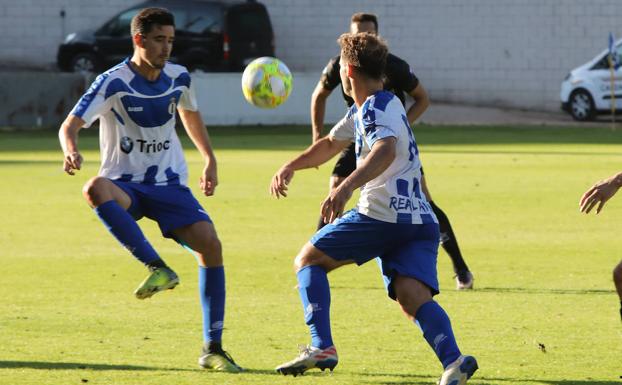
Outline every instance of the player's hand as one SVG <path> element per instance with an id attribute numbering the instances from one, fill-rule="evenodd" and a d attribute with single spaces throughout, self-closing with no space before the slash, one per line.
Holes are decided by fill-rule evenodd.
<path id="1" fill-rule="evenodd" d="M 204 167 L 202 176 L 200 177 L 199 184 L 202 191 L 206 196 L 210 196 L 214 195 L 216 186 L 218 185 L 217 168 L 215 162 L 208 162 Z"/>
<path id="2" fill-rule="evenodd" d="M 75 170 L 80 170 L 82 162 L 83 162 L 83 158 L 79 152 L 75 151 L 76 152 L 66 153 L 64 155 L 63 170 L 70 175 L 75 175 Z"/>
<path id="3" fill-rule="evenodd" d="M 270 186 L 270 192 L 272 196 L 278 199 L 282 196 L 285 197 L 287 196 L 288 185 L 292 179 L 294 175 L 295 171 L 291 168 L 284 164 L 277 172 L 273 177 Z"/>
<path id="4" fill-rule="evenodd" d="M 349 189 L 342 184 L 330 193 L 328 197 L 322 202 L 321 207 L 321 215 L 325 223 L 331 223 L 342 215 L 346 204 L 352 195 L 352 190 Z"/>
<path id="5" fill-rule="evenodd" d="M 596 211 L 596 215 L 601 211 L 607 201 L 616 194 L 620 186 L 616 181 L 616 175 L 606 180 L 597 183 L 583 194 L 580 200 L 580 211 L 587 214 L 598 204 Z"/>

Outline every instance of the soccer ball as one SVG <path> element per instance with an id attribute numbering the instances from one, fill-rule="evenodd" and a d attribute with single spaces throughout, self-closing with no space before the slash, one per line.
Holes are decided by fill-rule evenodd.
<path id="1" fill-rule="evenodd" d="M 286 65 L 278 59 L 271 57 L 261 57 L 248 64 L 243 73 L 242 80 L 242 88 L 245 99 L 251 104 L 260 108 L 271 109 L 280 105 L 286 101 L 292 90 L 292 76 Z"/>

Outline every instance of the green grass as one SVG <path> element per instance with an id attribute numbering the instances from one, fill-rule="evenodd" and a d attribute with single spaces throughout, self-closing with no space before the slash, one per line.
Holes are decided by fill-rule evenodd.
<path id="1" fill-rule="evenodd" d="M 341 360 L 334 374 L 312 373 L 296 379 L 276 375 L 272 368 L 297 354 L 296 345 L 308 342 L 291 265 L 293 257 L 313 231 L 332 165 L 297 173 L 286 200 L 272 200 L 267 193 L 270 177 L 281 164 L 306 146 L 310 137 L 307 127 L 216 128 L 210 130 L 219 161 L 220 183 L 215 197 L 199 198 L 216 223 L 224 248 L 227 273 L 227 297 L 225 347 L 248 372 L 240 375 L 209 373 L 196 367 L 202 337 L 194 258 L 175 244 L 160 237 L 156 224 L 142 220 L 141 225 L 155 246 L 181 276 L 181 286 L 144 302 L 133 299 L 132 291 L 145 275 L 145 269 L 118 246 L 81 198 L 81 185 L 98 171 L 97 131 L 86 130 L 80 141 L 87 162 L 75 178 L 62 174 L 56 135 L 48 132 L 0 133 L 0 268 L 0 384 L 303 384 L 434 384 L 442 370 L 416 327 L 404 318 L 394 303 L 386 298 L 375 263 L 331 272 L 333 329 Z M 454 127 L 419 126 L 416 132 L 434 201 L 448 213 L 465 256 L 476 277 L 474 292 L 455 292 L 449 258 L 441 250 L 438 269 L 442 293 L 436 298 L 449 313 L 462 350 L 478 357 L 480 368 L 470 385 L 620 385 L 622 329 L 618 313 L 619 304 L 611 280 L 611 270 L 621 256 L 622 197 L 612 200 L 599 216 L 581 216 L 577 209 L 578 198 L 588 186 L 622 168 L 622 133 L 601 128 Z M 201 164 L 196 152 L 189 149 L 190 185 L 196 195 Z"/>

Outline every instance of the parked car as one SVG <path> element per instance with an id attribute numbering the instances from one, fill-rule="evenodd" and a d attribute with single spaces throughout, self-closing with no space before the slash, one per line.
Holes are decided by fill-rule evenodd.
<path id="1" fill-rule="evenodd" d="M 190 70 L 198 69 L 209 70 L 238 71 L 255 58 L 263 56 L 274 56 L 274 37 L 271 22 L 265 6 L 259 2 L 251 0 L 243 3 L 228 3 L 216 1 L 182 0 L 148 0 L 121 12 L 94 30 L 86 30 L 69 34 L 58 49 L 57 62 L 60 69 L 69 72 L 84 71 L 99 72 L 122 61 L 126 57 L 131 56 L 133 51 L 130 33 L 130 23 L 133 16 L 141 9 L 147 7 L 165 7 L 174 14 L 176 26 L 176 36 L 170 61 L 186 66 Z"/>
<path id="2" fill-rule="evenodd" d="M 562 83 L 560 95 L 562 109 L 568 112 L 575 120 L 582 121 L 593 120 L 598 114 L 611 113 L 611 75 L 608 60 L 608 50 L 604 50 L 588 62 L 574 69 L 567 75 Z M 615 106 L 617 111 L 622 110 L 622 68 L 617 68 L 614 73 Z M 616 53 L 619 59 L 622 60 L 622 38 L 616 42 Z"/>

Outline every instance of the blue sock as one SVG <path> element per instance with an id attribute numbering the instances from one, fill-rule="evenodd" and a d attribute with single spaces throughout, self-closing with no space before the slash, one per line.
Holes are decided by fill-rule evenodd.
<path id="1" fill-rule="evenodd" d="M 224 266 L 214 267 L 205 267 L 199 266 L 199 291 L 203 315 L 203 326 L 204 340 L 206 343 L 213 342 L 221 342 L 224 323 L 225 297 L 225 281 Z"/>
<path id="2" fill-rule="evenodd" d="M 330 324 L 330 290 L 327 278 L 327 274 L 323 268 L 314 265 L 304 267 L 298 271 L 297 276 L 299 292 L 302 302 L 306 324 L 309 326 L 312 339 L 311 346 L 324 349 L 333 345 Z"/>
<path id="3" fill-rule="evenodd" d="M 149 243 L 138 225 L 132 216 L 115 201 L 111 200 L 104 203 L 94 209 L 96 213 L 104 224 L 116 239 L 136 257 L 140 261 L 146 265 L 161 259 L 157 253 Z"/>
<path id="4" fill-rule="evenodd" d="M 460 357 L 461 353 L 455 339 L 449 318 L 446 313 L 439 304 L 434 301 L 430 301 L 421 305 L 416 314 L 416 320 L 423 332 L 424 337 L 428 343 L 433 349 L 441 362 L 444 368 Z"/>

